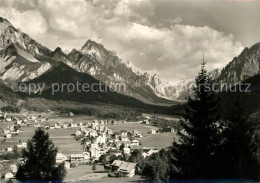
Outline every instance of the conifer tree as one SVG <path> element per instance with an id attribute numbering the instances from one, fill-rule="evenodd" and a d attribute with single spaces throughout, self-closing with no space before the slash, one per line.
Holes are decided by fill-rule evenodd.
<path id="1" fill-rule="evenodd" d="M 201 66 L 201 70 L 195 80 L 195 86 L 193 89 L 193 96 L 189 97 L 186 105 L 184 114 L 180 124 L 181 128 L 178 132 L 179 140 L 174 142 L 172 150 L 173 157 L 173 164 L 177 170 L 171 176 L 180 179 L 201 179 L 205 178 L 210 179 L 215 177 L 217 168 L 216 151 L 220 142 L 218 126 L 219 113 L 219 109 L 218 100 L 215 93 L 212 89 L 212 82 L 207 73 L 205 66 L 206 63 L 203 57 L 203 62 Z"/>
<path id="2" fill-rule="evenodd" d="M 222 166 L 222 174 L 223 178 L 249 179 L 260 179 L 260 174 L 259 163 L 257 159 L 257 143 L 255 137 L 255 132 L 254 127 L 255 127 L 249 119 L 249 114 L 247 111 L 247 107 L 248 107 L 242 97 L 242 94 L 238 92 L 233 92 L 228 94 L 229 98 L 228 102 L 229 106 L 225 116 L 224 125 L 225 127 L 223 133 L 223 145 L 221 150 Z"/>
<path id="3" fill-rule="evenodd" d="M 19 165 L 16 177 L 19 181 L 50 181 L 61 182 L 64 178 L 66 174 L 66 171 L 63 163 L 56 166 L 56 159 L 57 149 L 49 138 L 49 134 L 39 127 L 35 132 L 35 133 L 31 140 L 28 140 L 27 145 L 27 149 L 23 149 L 22 154 L 24 160 L 23 164 Z"/>

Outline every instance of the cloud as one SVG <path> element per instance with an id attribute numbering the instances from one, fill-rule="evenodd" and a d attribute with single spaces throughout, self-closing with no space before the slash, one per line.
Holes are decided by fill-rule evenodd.
<path id="1" fill-rule="evenodd" d="M 8 19 L 14 26 L 22 29 L 22 31 L 32 36 L 35 36 L 39 34 L 43 34 L 47 29 L 47 23 L 38 10 L 30 10 L 22 12 L 18 10 L 11 7 L 8 8 L 4 7 L 5 8 L 0 8 L 0 16 L 2 16 Z"/>
<path id="2" fill-rule="evenodd" d="M 198 71 L 203 53 L 208 61 L 208 69 L 221 68 L 242 50 L 243 46 L 235 40 L 232 34 L 228 35 L 207 26 L 194 26 L 182 24 L 182 18 L 178 16 L 168 19 L 160 19 L 169 26 L 159 27 L 152 24 L 149 20 L 154 14 L 156 7 L 152 0 L 139 0 L 135 1 L 131 0 L 115 0 L 107 1 L 103 0 L 81 1 L 60 1 L 56 0 L 44 1 L 41 0 L 34 3 L 27 1 L 18 1 L 21 3 L 11 7 L 13 12 L 10 20 L 15 26 L 19 27 L 25 32 L 33 35 L 35 39 L 53 49 L 58 46 L 67 49 L 75 48 L 80 49 L 87 39 L 91 39 L 103 44 L 108 48 L 115 51 L 124 59 L 131 62 L 137 67 L 145 71 L 156 73 L 165 80 L 170 80 L 174 81 L 194 77 Z M 5 11 L 4 15 L 9 14 Z"/>

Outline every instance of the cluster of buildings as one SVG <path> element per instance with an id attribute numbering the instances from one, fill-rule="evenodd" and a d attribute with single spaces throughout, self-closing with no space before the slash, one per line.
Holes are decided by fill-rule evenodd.
<path id="1" fill-rule="evenodd" d="M 18 169 L 17 165 L 13 164 L 11 164 L 8 169 L 4 170 L 2 176 L 3 177 L 0 177 L 1 178 L 5 179 L 3 180 L 8 180 L 14 178 L 15 175 Z M 4 168 L 3 165 L 0 164 L 0 168 Z"/>
<path id="2" fill-rule="evenodd" d="M 9 139 L 13 136 L 12 135 L 20 133 L 21 131 L 14 126 L 16 125 L 9 125 L 6 127 L 7 128 L 3 130 L 4 137 L 7 139 Z"/>
<path id="3" fill-rule="evenodd" d="M 75 130 L 75 138 L 80 141 L 83 147 L 84 151 L 79 154 L 75 154 L 65 155 L 61 153 L 61 152 L 57 154 L 56 161 L 58 163 L 65 162 L 65 166 L 68 170 L 72 164 L 76 165 L 79 164 L 85 164 L 97 162 L 101 163 L 101 156 L 112 156 L 119 157 L 126 156 L 130 157 L 132 152 L 135 150 L 141 150 L 141 142 L 137 139 L 144 136 L 136 130 L 130 132 L 123 130 L 119 132 L 113 132 L 113 130 L 102 124 L 107 124 L 103 121 L 95 121 L 87 123 L 82 124 L 77 124 L 78 129 Z M 136 163 L 127 162 L 118 160 L 116 160 L 111 164 L 104 166 L 112 171 L 116 171 L 121 176 L 133 177 L 135 174 Z M 154 153 L 158 152 L 158 150 L 149 150 L 141 153 L 144 158 Z M 64 126 L 60 127 L 64 129 Z"/>
<path id="4" fill-rule="evenodd" d="M 0 122 L 8 122 L 15 121 L 15 125 L 16 124 L 20 125 L 25 124 L 29 121 L 38 122 L 44 122 L 48 120 L 48 118 L 47 117 L 39 116 L 38 117 L 35 115 L 29 115 L 17 116 L 13 116 L 8 113 L 4 113 L 0 111 Z"/>
<path id="5" fill-rule="evenodd" d="M 75 138 L 80 141 L 83 147 L 83 153 L 65 155 L 61 152 L 57 153 L 56 160 L 57 164 L 64 162 L 66 169 L 70 169 L 72 165 L 85 164 L 97 162 L 101 162 L 101 155 L 107 156 L 106 155 L 118 157 L 126 156 L 130 157 L 132 152 L 136 150 L 142 150 L 141 144 L 138 139 L 143 137 L 143 134 L 139 133 L 138 130 L 129 131 L 123 130 L 119 132 L 115 132 L 111 129 L 106 126 L 106 124 L 124 124 L 126 121 L 102 120 L 96 120 L 89 122 L 74 122 L 73 119 L 66 119 L 66 123 L 63 119 L 57 119 L 54 123 L 49 122 L 48 118 L 43 117 L 39 116 L 39 117 L 34 116 L 26 117 L 10 117 L 6 114 L 2 114 L 3 121 L 15 121 L 15 124 L 26 127 L 27 126 L 41 127 L 47 129 L 75 128 Z M 105 167 L 113 172 L 115 172 L 121 176 L 131 177 L 135 175 L 136 163 L 133 163 L 119 160 L 115 160 L 110 164 L 105 164 Z M 14 133 L 20 133 L 19 129 L 15 129 L 15 125 L 8 125 L 7 128 L 2 132 L 5 134 L 5 138 L 11 138 Z M 144 158 L 148 157 L 152 154 L 158 152 L 158 150 L 148 150 L 146 151 L 141 151 Z M 27 144 L 24 142 L 20 142 L 15 146 L 18 148 L 26 148 Z M 47 121 L 47 119 L 49 124 L 44 124 L 38 123 L 33 125 L 28 123 L 28 121 L 41 122 Z M 12 171 L 5 175 L 6 178 L 12 178 L 12 174 L 16 173 Z M 160 133 L 152 128 L 149 134 L 155 134 Z M 149 120 L 145 120 L 139 123 L 149 124 Z M 9 151 L 14 151 L 11 147 L 6 150 Z M 74 114 L 70 112 L 69 116 L 73 116 Z M 13 167 L 12 170 L 16 170 Z"/>

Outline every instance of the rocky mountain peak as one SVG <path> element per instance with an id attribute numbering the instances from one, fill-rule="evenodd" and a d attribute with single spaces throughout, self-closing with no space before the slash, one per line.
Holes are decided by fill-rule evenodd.
<path id="1" fill-rule="evenodd" d="M 59 47 L 57 47 L 54 51 L 54 53 L 63 53 L 64 54 L 61 48 Z"/>
<path id="2" fill-rule="evenodd" d="M 2 31 L 4 30 L 13 25 L 6 19 L 2 17 L 0 17 L 0 33 L 4 32 Z"/>
<path id="3" fill-rule="evenodd" d="M 231 84 L 236 84 L 241 81 L 243 81 L 255 75 L 260 73 L 260 42 L 256 44 L 249 48 L 245 48 L 238 57 L 236 57 L 222 70 L 221 74 L 217 80 L 220 81 Z"/>

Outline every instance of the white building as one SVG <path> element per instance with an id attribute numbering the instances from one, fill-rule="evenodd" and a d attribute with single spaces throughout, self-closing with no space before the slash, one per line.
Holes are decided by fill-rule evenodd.
<path id="1" fill-rule="evenodd" d="M 140 144 L 140 142 L 139 141 L 135 139 L 136 140 L 132 140 L 131 142 L 131 145 L 139 146 Z"/>
<path id="2" fill-rule="evenodd" d="M 70 169 L 70 162 L 66 161 L 65 161 L 64 165 L 66 169 Z"/>
<path id="3" fill-rule="evenodd" d="M 156 134 L 156 130 L 155 129 L 151 129 L 151 134 Z"/>
<path id="4" fill-rule="evenodd" d="M 13 136 L 11 135 L 13 134 L 9 133 L 5 135 L 5 138 L 9 139 Z"/>
<path id="5" fill-rule="evenodd" d="M 81 130 L 76 130 L 75 135 L 78 136 L 82 135 L 82 134 Z"/>
<path id="6" fill-rule="evenodd" d="M 84 159 L 84 155 L 82 154 L 71 154 L 70 158 L 71 162 L 78 163 L 83 161 Z"/>
<path id="7" fill-rule="evenodd" d="M 16 145 L 18 148 L 26 148 L 27 147 L 27 143 L 26 142 L 22 142 Z"/>
<path id="8" fill-rule="evenodd" d="M 105 144 L 106 142 L 106 135 L 104 134 L 100 135 L 96 138 L 96 143 L 99 144 Z"/>
<path id="9" fill-rule="evenodd" d="M 17 165 L 13 164 L 14 165 L 10 165 L 10 170 L 13 172 L 11 173 L 16 173 L 18 169 Z"/>
<path id="10" fill-rule="evenodd" d="M 123 148 L 123 152 L 124 154 L 129 155 L 131 153 L 131 149 L 127 147 L 128 148 Z"/>
<path id="11" fill-rule="evenodd" d="M 67 158 L 64 154 L 59 152 L 58 154 L 57 152 L 56 159 L 56 163 L 61 163 L 67 160 Z"/>
<path id="12" fill-rule="evenodd" d="M 61 128 L 61 127 L 60 123 L 55 123 L 55 126 L 53 127 L 57 128 Z"/>
<path id="13" fill-rule="evenodd" d="M 4 177 L 6 178 L 4 179 L 10 179 L 14 177 L 14 174 L 10 172 L 9 172 L 7 173 L 6 173 Z"/>
<path id="14" fill-rule="evenodd" d="M 122 176 L 129 177 L 133 177 L 135 174 L 136 163 L 124 162 L 119 166 L 118 172 L 122 173 L 124 175 Z"/>

